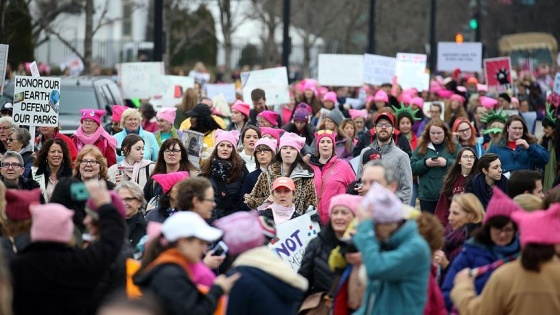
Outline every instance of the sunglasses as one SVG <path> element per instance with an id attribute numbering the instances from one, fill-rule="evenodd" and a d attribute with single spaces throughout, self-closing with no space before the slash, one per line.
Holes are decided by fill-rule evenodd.
<path id="1" fill-rule="evenodd" d="M 316 132 L 318 133 L 316 134 L 321 135 L 326 133 L 327 135 L 331 135 L 335 133 L 331 130 L 320 130 Z"/>

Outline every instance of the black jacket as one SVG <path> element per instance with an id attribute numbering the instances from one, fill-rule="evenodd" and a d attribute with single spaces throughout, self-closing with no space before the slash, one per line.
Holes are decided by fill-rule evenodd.
<path id="1" fill-rule="evenodd" d="M 126 220 L 127 225 L 128 229 L 128 237 L 127 239 L 132 247 L 135 248 L 138 243 L 143 236 L 146 235 L 146 228 L 147 224 L 142 213 L 139 211 L 137 214 Z"/>
<path id="2" fill-rule="evenodd" d="M 164 307 L 166 315 L 201 314 L 212 314 L 216 308 L 218 300 L 223 293 L 223 291 L 219 286 L 213 285 L 207 294 L 201 293 L 196 286 L 181 267 L 176 264 L 169 263 L 155 266 L 151 269 L 143 273 L 134 276 L 134 283 L 145 293 L 149 292 L 159 299 L 160 304 Z"/>
<path id="3" fill-rule="evenodd" d="M 29 233 L 25 233 L 17 236 L 11 239 L 7 237 L 0 237 L 0 242 L 5 259 L 9 262 L 16 256 L 16 254 L 24 250 L 31 242 Z"/>
<path id="4" fill-rule="evenodd" d="M 375 129 L 371 129 L 367 131 L 369 132 L 364 132 L 362 136 L 358 141 L 355 146 L 352 153 L 354 157 L 359 156 L 362 150 L 370 144 L 376 139 Z M 393 140 L 395 141 L 395 145 L 408 154 L 410 158 L 412 154 L 412 149 L 408 140 L 406 137 L 397 137 L 393 133 Z"/>
<path id="5" fill-rule="evenodd" d="M 336 247 L 337 242 L 327 240 L 328 227 L 320 232 L 318 236 L 310 241 L 305 251 L 300 268 L 298 273 L 307 279 L 309 283 L 309 289 L 305 296 L 308 296 L 318 292 L 329 292 L 330 289 L 335 278 L 335 274 L 331 269 L 328 262 L 331 251 Z M 330 233 L 334 233 L 331 230 Z"/>
<path id="6" fill-rule="evenodd" d="M 211 222 L 238 211 L 245 210 L 242 206 L 243 200 L 241 193 L 242 184 L 248 172 L 245 166 L 243 166 L 241 177 L 237 180 L 227 183 L 220 178 L 217 178 L 211 175 L 207 178 L 211 181 L 214 191 L 214 195 L 216 206 L 213 212 Z"/>
<path id="7" fill-rule="evenodd" d="M 100 240 L 85 249 L 77 249 L 61 243 L 49 242 L 37 242 L 31 244 L 12 260 L 10 267 L 12 273 L 14 314 L 18 315 L 33 314 L 54 314 L 65 315 L 82 314 L 93 307 L 92 297 L 99 283 L 120 252 L 123 242 L 125 230 L 124 221 L 112 205 L 104 205 L 98 209 L 100 220 Z"/>
<path id="8" fill-rule="evenodd" d="M 281 128 L 286 131 L 294 133 L 302 137 L 306 138 L 306 145 L 309 146 L 312 144 L 314 139 L 315 139 L 315 134 L 314 136 L 315 129 L 311 124 L 307 124 L 304 129 L 301 133 L 296 127 L 294 123 L 290 122 L 283 127 Z"/>

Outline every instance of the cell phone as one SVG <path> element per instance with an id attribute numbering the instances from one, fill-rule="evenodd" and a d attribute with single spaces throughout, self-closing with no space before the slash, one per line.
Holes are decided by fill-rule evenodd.
<path id="1" fill-rule="evenodd" d="M 439 158 L 437 157 L 431 157 L 431 160 L 436 160 Z"/>
<path id="2" fill-rule="evenodd" d="M 213 248 L 212 252 L 212 256 L 219 256 L 226 255 L 229 249 L 227 245 L 222 241 L 221 241 Z"/>
<path id="3" fill-rule="evenodd" d="M 70 185 L 70 189 L 71 197 L 73 201 L 84 201 L 88 199 L 89 199 L 89 193 L 86 187 L 84 182 L 81 182 L 77 183 L 73 183 Z"/>

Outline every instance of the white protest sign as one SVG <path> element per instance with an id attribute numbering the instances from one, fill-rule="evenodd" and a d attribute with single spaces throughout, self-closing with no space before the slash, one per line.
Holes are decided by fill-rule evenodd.
<path id="1" fill-rule="evenodd" d="M 326 86 L 361 86 L 364 81 L 364 55 L 329 54 L 319 54 L 318 73 L 318 80 L 321 85 Z"/>
<path id="2" fill-rule="evenodd" d="M 395 74 L 398 84 L 404 89 L 416 88 L 417 90 L 422 91 L 429 89 L 429 79 L 426 83 L 426 68 L 427 56 L 424 54 L 397 53 L 396 61 Z"/>
<path id="3" fill-rule="evenodd" d="M 4 82 L 6 74 L 7 61 L 8 57 L 9 45 L 0 44 L 0 95 L 2 95 L 4 90 Z"/>
<path id="4" fill-rule="evenodd" d="M 482 44 L 479 42 L 474 42 L 458 44 L 454 42 L 438 42 L 437 55 L 437 69 L 440 71 L 453 71 L 458 68 L 463 72 L 480 72 L 482 68 Z"/>
<path id="5" fill-rule="evenodd" d="M 187 88 L 194 88 L 194 78 L 190 77 L 158 74 L 153 74 L 150 78 L 151 85 L 150 86 L 150 93 L 153 98 L 160 100 L 161 106 L 157 106 L 156 110 L 158 110 L 162 107 L 172 107 L 181 102 L 183 94 Z"/>
<path id="6" fill-rule="evenodd" d="M 276 226 L 277 239 L 274 244 L 269 244 L 269 247 L 275 250 L 278 255 L 295 271 L 299 270 L 304 253 L 307 246 L 310 241 L 317 236 L 320 231 L 320 227 L 318 223 L 311 220 L 310 216 L 317 212 L 314 210 L 303 215 L 283 223 Z"/>
<path id="7" fill-rule="evenodd" d="M 368 54 L 364 54 L 364 82 L 369 84 L 376 85 L 380 85 L 384 83 L 389 83 L 393 81 L 393 77 L 395 73 L 396 58 Z"/>
<path id="8" fill-rule="evenodd" d="M 203 157 L 203 152 L 206 148 L 204 142 L 204 134 L 195 131 L 189 130 L 179 131 L 179 135 L 187 151 L 189 161 L 196 167 L 199 169 L 200 161 Z"/>
<path id="9" fill-rule="evenodd" d="M 207 84 L 205 85 L 206 91 L 206 95 L 210 98 L 212 98 L 217 95 L 221 94 L 224 96 L 228 103 L 232 103 L 235 102 L 236 98 L 235 84 L 231 83 L 233 84 Z M 267 100 L 268 102 L 268 98 L 267 96 Z"/>
<path id="10" fill-rule="evenodd" d="M 553 89 L 553 92 L 557 92 L 555 93 L 560 94 L 560 72 L 556 73 Z"/>
<path id="11" fill-rule="evenodd" d="M 40 77 L 40 74 L 36 61 L 33 61 L 29 66 L 31 74 L 34 77 Z"/>
<path id="12" fill-rule="evenodd" d="M 152 96 L 150 87 L 152 83 L 151 79 L 153 75 L 164 75 L 164 66 L 163 62 L 136 62 L 134 63 L 123 63 L 119 65 L 119 81 L 120 81 L 123 94 L 123 98 L 149 98 Z"/>
<path id="13" fill-rule="evenodd" d="M 290 102 L 290 96 L 289 96 L 287 71 L 286 67 L 279 67 L 277 68 L 273 68 L 241 73 L 241 78 L 243 89 L 243 98 L 245 102 L 252 104 L 251 99 L 251 91 L 257 88 L 264 89 L 266 96 L 266 101 L 267 105 L 285 104 Z"/>
<path id="14" fill-rule="evenodd" d="M 82 61 L 79 57 L 74 54 L 67 57 L 64 62 L 63 61 L 60 65 L 61 70 L 69 69 L 69 75 L 73 77 L 79 76 L 80 74 L 84 69 L 84 65 Z"/>
<path id="15" fill-rule="evenodd" d="M 35 77 L 25 76 L 16 76 L 14 88 L 13 106 L 13 120 L 15 124 L 31 126 L 45 126 L 58 127 L 58 117 L 60 101 L 60 78 Z"/>

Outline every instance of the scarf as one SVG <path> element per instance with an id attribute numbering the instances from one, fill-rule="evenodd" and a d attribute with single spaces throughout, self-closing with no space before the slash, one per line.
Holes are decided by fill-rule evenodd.
<path id="1" fill-rule="evenodd" d="M 295 211 L 295 204 L 290 207 L 285 207 L 280 205 L 276 203 L 271 204 L 271 208 L 273 215 L 274 221 L 276 225 L 289 221 L 292 217 Z"/>
<path id="2" fill-rule="evenodd" d="M 472 191 L 479 199 L 485 209 L 487 206 L 492 195 L 492 187 L 486 183 L 484 174 L 480 173 L 475 175 L 471 183 L 472 187 Z M 506 191 L 507 180 L 503 174 L 502 178 L 498 181 L 493 184 L 502 190 L 502 191 Z"/>
<path id="3" fill-rule="evenodd" d="M 231 162 L 224 160 L 216 158 L 214 158 L 211 163 L 211 176 L 218 178 L 225 182 L 232 169 L 232 165 Z"/>
<path id="4" fill-rule="evenodd" d="M 495 245 L 491 247 L 492 252 L 500 259 L 504 258 L 505 257 L 519 253 L 520 249 L 520 246 L 519 239 L 516 235 L 513 240 L 509 245 L 501 246 Z"/>
<path id="5" fill-rule="evenodd" d="M 105 138 L 110 147 L 114 150 L 117 148 L 117 140 L 106 132 L 104 128 L 98 127 L 94 133 L 90 135 L 86 135 L 83 130 L 81 125 L 75 132 L 75 137 L 80 141 L 77 141 L 76 145 L 78 152 L 82 149 L 84 145 L 93 145 L 102 138 Z"/>
<path id="6" fill-rule="evenodd" d="M 153 163 L 151 160 L 143 160 L 139 162 L 137 162 L 132 165 L 129 164 L 126 160 L 125 158 L 121 163 L 121 165 L 126 167 L 125 172 L 126 175 L 135 182 L 138 183 L 139 170 Z M 129 170 L 132 169 L 132 172 Z"/>
<path id="7" fill-rule="evenodd" d="M 443 249 L 446 256 L 450 263 L 452 262 L 455 257 L 459 254 L 465 241 L 468 237 L 468 232 L 466 226 L 463 226 L 455 230 L 452 229 L 451 225 L 448 224 L 445 229 L 445 243 Z"/>

